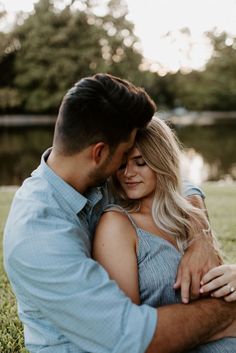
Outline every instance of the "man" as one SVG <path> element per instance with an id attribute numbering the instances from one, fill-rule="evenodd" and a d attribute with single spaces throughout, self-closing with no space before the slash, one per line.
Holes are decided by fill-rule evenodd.
<path id="1" fill-rule="evenodd" d="M 153 116 L 155 105 L 144 91 L 123 80 L 104 74 L 100 74 L 81 80 L 67 93 L 61 105 L 54 135 L 53 148 L 45 152 L 40 165 L 24 183 L 15 196 L 6 225 L 4 237 L 4 261 L 6 270 L 18 301 L 19 315 L 24 325 L 25 345 L 31 353 L 41 352 L 46 353 L 114 352 L 118 353 L 155 352 L 175 352 L 185 350 L 201 342 L 229 325 L 232 321 L 236 308 L 220 301 L 209 299 L 187 305 L 181 304 L 166 307 L 156 310 L 145 305 L 141 306 L 134 305 L 108 276 L 104 269 L 91 258 L 91 242 L 96 223 L 104 207 L 111 198 L 106 185 L 100 186 L 119 166 L 122 160 L 133 144 L 137 129 L 144 127 Z M 208 243 L 204 239 L 196 245 L 200 249 L 201 261 L 210 256 L 203 253 Z M 199 255 L 195 257 L 191 248 L 185 258 L 195 265 Z M 186 195 L 200 193 L 190 187 Z M 185 280 L 188 289 L 190 279 Z M 171 339 L 176 333 L 175 340 Z"/>

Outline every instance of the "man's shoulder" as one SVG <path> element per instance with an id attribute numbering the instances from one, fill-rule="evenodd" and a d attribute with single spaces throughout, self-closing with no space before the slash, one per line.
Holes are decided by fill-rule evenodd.
<path id="1" fill-rule="evenodd" d="M 36 254 L 40 256 L 43 255 L 47 258 L 55 251 L 68 248 L 73 249 L 78 248 L 78 243 L 79 239 L 78 234 L 79 229 L 78 224 L 78 218 L 74 213 L 69 211 L 66 207 L 62 207 L 63 200 L 60 200 L 59 194 L 48 184 L 47 180 L 42 179 L 36 180 L 30 179 L 26 180 L 16 193 L 9 213 L 4 232 L 4 249 L 6 261 L 17 256 L 23 260 L 26 255 L 29 262 L 34 262 Z"/>
<path id="2" fill-rule="evenodd" d="M 36 211 L 40 212 L 44 208 L 55 210 L 61 206 L 62 194 L 57 191 L 53 186 L 47 179 L 40 176 L 33 176 L 26 179 L 16 193 L 13 200 L 13 206 L 23 209 L 29 209 L 32 213 Z"/>
<path id="3" fill-rule="evenodd" d="M 60 196 L 50 185 L 48 181 L 42 178 L 31 177 L 25 180 L 21 187 L 17 190 L 12 203 L 6 224 L 5 233 L 11 234 L 12 237 L 15 233 L 19 234 L 28 234 L 41 230 L 47 227 L 49 229 L 51 223 L 55 227 L 58 221 L 66 220 L 70 212 L 66 212 L 65 208 L 61 207 L 62 201 L 60 201 Z"/>

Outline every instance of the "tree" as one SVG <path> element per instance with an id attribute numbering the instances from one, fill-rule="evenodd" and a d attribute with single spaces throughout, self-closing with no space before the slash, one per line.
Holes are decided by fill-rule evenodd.
<path id="1" fill-rule="evenodd" d="M 14 68 L 14 64 L 15 56 L 17 48 L 17 42 L 14 38 L 11 33 L 0 32 L 0 73 L 1 71 L 0 80 L 0 111 L 10 112 L 19 107 L 21 103 L 18 91 L 14 86 L 14 79 L 15 75 Z M 0 21 L 3 20 L 6 14 L 5 12 L 0 12 Z"/>
<path id="2" fill-rule="evenodd" d="M 206 65 L 205 70 L 203 71 L 193 71 L 188 74 L 183 74 L 180 72 L 173 76 L 173 89 L 176 95 L 175 99 L 177 103 L 185 107 L 190 110 L 223 110 L 227 111 L 232 110 L 236 110 L 236 83 L 235 79 L 236 75 L 236 38 L 230 36 L 224 32 L 219 34 L 213 31 L 208 33 L 208 38 L 210 38 L 212 44 L 213 50 L 212 56 Z"/>
<path id="3" fill-rule="evenodd" d="M 76 0 L 62 10 L 56 8 L 51 0 L 40 0 L 35 6 L 34 13 L 27 18 L 22 25 L 17 26 L 14 33 L 19 43 L 19 49 L 16 54 L 15 65 L 16 75 L 15 84 L 21 93 L 24 110 L 31 112 L 55 112 L 66 90 L 75 82 L 82 77 L 94 74 L 96 72 L 109 72 L 132 80 L 137 78 L 137 72 L 143 56 L 135 49 L 136 38 L 133 34 L 133 25 L 126 18 L 127 11 L 120 0 L 111 0 L 107 6 L 107 13 L 103 16 L 96 15 L 94 2 L 90 0 L 79 1 L 83 6 L 84 10 L 79 10 L 74 7 Z"/>

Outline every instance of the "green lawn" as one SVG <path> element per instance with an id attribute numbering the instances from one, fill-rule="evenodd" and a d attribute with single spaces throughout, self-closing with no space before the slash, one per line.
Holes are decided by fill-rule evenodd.
<path id="1" fill-rule="evenodd" d="M 217 183 L 207 183 L 203 185 L 203 189 L 206 194 L 206 204 L 208 209 L 212 227 L 219 241 L 220 241 L 221 247 L 225 255 L 225 261 L 230 263 L 231 262 L 236 262 L 236 183 L 228 185 L 224 185 Z"/>
<path id="2" fill-rule="evenodd" d="M 16 308 L 15 299 L 12 293 L 7 279 L 4 272 L 2 262 L 2 236 L 4 225 L 12 198 L 14 194 L 13 192 L 8 192 L 0 191 L 0 254 L 0 353 L 23 353 L 28 352 L 22 347 L 24 346 L 23 341 L 22 328 L 17 316 L 16 312 Z"/>
<path id="3" fill-rule="evenodd" d="M 203 189 L 207 195 L 206 202 L 212 225 L 222 246 L 222 248 L 227 256 L 227 262 L 236 262 L 236 188 L 236 184 L 232 185 L 226 185 L 222 186 L 216 183 L 208 183 L 203 186 Z M 15 300 L 10 288 L 2 266 L 2 240 L 0 246 L 0 353 L 26 353 L 26 351 L 23 347 L 23 340 L 22 329 L 17 317 L 16 310 Z M 11 201 L 14 193 L 12 192 L 0 190 L 0 238 L 2 238 L 3 229 Z"/>

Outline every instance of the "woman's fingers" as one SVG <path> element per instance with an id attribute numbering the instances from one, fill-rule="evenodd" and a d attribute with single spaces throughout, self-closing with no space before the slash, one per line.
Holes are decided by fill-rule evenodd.
<path id="1" fill-rule="evenodd" d="M 217 277 L 222 276 L 225 272 L 226 268 L 224 267 L 227 265 L 223 265 L 213 268 L 204 275 L 201 281 L 201 285 L 203 285 L 207 283 Z"/>
<path id="2" fill-rule="evenodd" d="M 200 293 L 204 293 L 211 292 L 228 284 L 228 280 L 227 280 L 226 276 L 220 276 L 215 279 L 211 280 L 211 281 L 204 285 L 200 288 Z"/>
<path id="3" fill-rule="evenodd" d="M 207 273 L 202 279 L 201 283 L 202 287 L 200 289 L 200 293 L 206 293 L 211 292 L 212 296 L 217 298 L 222 297 L 227 297 L 226 301 L 234 301 L 236 294 L 235 295 L 236 289 L 236 265 L 221 265 L 221 266 L 214 268 Z"/>
<path id="4" fill-rule="evenodd" d="M 227 284 L 223 286 L 219 289 L 211 293 L 211 296 L 217 298 L 228 296 L 229 296 L 235 292 L 235 288 L 229 284 Z"/>
<path id="5" fill-rule="evenodd" d="M 227 302 L 231 302 L 236 301 L 236 290 L 235 288 L 234 292 L 233 292 L 228 295 L 224 297 L 224 300 Z"/>

